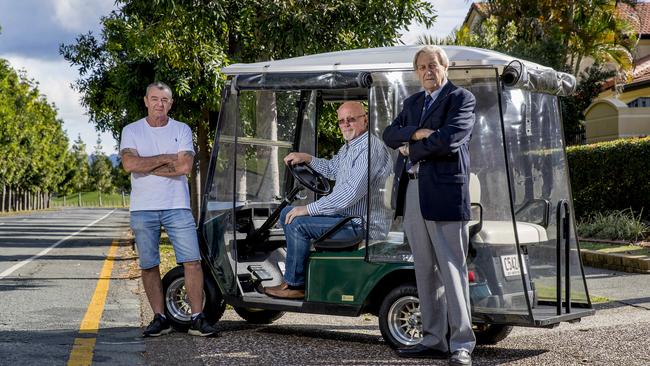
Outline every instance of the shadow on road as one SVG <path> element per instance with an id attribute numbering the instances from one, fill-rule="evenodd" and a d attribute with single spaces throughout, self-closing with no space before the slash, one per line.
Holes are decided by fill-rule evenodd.
<path id="1" fill-rule="evenodd" d="M 6 330 L 0 330 L 0 353 L 2 357 L 0 364 L 7 365 L 61 365 L 68 361 L 76 337 L 85 338 L 94 337 L 94 334 L 79 334 L 78 330 L 61 329 L 63 330 L 18 330 L 14 331 Z M 140 335 L 140 328 L 132 327 L 116 327 L 112 328 L 100 329 L 94 349 L 95 353 L 93 359 L 94 363 L 103 363 L 109 365 L 117 365 L 140 364 L 142 359 L 141 354 L 144 350 L 144 343 Z"/>

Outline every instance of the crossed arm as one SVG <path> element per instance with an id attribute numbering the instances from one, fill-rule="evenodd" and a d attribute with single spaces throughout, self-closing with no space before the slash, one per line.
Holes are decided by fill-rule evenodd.
<path id="1" fill-rule="evenodd" d="M 126 148 L 121 151 L 122 161 L 122 165 L 127 172 L 147 174 L 151 174 L 159 176 L 170 177 L 185 175 L 190 173 L 193 163 L 194 154 L 190 151 L 182 151 L 177 154 L 165 154 L 148 157 L 140 157 L 136 150 L 131 148 Z"/>

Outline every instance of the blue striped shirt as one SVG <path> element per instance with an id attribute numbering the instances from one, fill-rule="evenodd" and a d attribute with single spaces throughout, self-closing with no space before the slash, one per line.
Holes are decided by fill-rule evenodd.
<path id="1" fill-rule="evenodd" d="M 382 141 L 376 135 L 370 134 L 372 152 L 371 153 L 372 159 L 370 180 L 368 178 L 368 131 L 351 141 L 344 144 L 333 158 L 329 160 L 314 157 L 309 165 L 327 178 L 336 182 L 331 194 L 307 205 L 309 216 L 330 215 L 360 216 L 365 218 L 367 213 L 368 193 L 370 193 L 370 238 L 377 239 L 385 237 L 390 225 L 390 214 L 383 203 L 383 186 L 392 169 L 390 153 Z M 367 185 L 370 181 L 370 189 Z"/>

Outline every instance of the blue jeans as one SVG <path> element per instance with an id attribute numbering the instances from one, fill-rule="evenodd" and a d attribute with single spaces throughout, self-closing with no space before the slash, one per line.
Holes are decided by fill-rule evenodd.
<path id="1" fill-rule="evenodd" d="M 303 286 L 305 283 L 305 271 L 311 247 L 311 240 L 315 239 L 319 237 L 339 221 L 346 216 L 339 215 L 327 216 L 303 216 L 295 217 L 291 224 L 285 224 L 286 215 L 294 206 L 287 206 L 282 210 L 279 220 L 284 229 L 287 245 L 287 254 L 284 277 L 286 282 L 292 286 Z M 329 237 L 333 239 L 342 239 L 353 238 L 360 234 L 363 230 L 362 225 L 354 222 L 350 221 Z"/>
<path id="2" fill-rule="evenodd" d="M 189 209 L 172 209 L 168 210 L 157 210 L 135 211 L 130 212 L 130 221 L 131 227 L 135 235 L 135 239 L 139 257 L 140 269 L 149 269 L 160 265 L 160 234 L 161 226 L 164 226 L 174 250 L 177 263 L 196 261 L 201 259 L 199 248 L 195 221 Z"/>

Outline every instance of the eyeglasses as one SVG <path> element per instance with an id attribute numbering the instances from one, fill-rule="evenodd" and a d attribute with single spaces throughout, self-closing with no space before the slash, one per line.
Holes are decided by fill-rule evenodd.
<path id="1" fill-rule="evenodd" d="M 358 122 L 360 117 L 365 117 L 366 115 L 367 114 L 363 114 L 361 115 L 360 115 L 348 117 L 344 119 L 339 119 L 338 122 L 339 125 L 342 125 L 346 123 L 352 124 Z"/>

